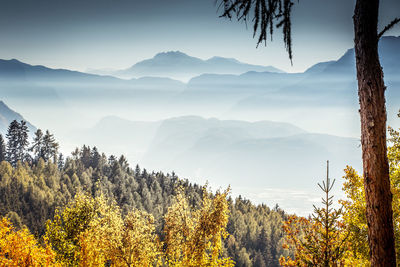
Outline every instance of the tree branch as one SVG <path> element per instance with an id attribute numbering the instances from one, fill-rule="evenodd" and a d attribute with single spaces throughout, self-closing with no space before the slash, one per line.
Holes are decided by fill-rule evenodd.
<path id="1" fill-rule="evenodd" d="M 246 23 L 250 20 L 253 25 L 253 38 L 257 36 L 257 46 L 262 43 L 267 44 L 267 39 L 272 36 L 274 32 L 274 28 L 281 28 L 284 39 L 284 44 L 288 53 L 289 58 L 292 64 L 292 35 L 291 18 L 293 2 L 294 0 L 215 0 L 215 5 L 218 6 L 217 10 L 223 9 L 221 16 L 230 19 L 235 16 L 238 21 L 242 21 Z"/>
<path id="2" fill-rule="evenodd" d="M 396 18 L 390 22 L 378 35 L 378 40 L 382 37 L 385 32 L 389 30 L 395 25 L 400 22 L 400 18 Z"/>

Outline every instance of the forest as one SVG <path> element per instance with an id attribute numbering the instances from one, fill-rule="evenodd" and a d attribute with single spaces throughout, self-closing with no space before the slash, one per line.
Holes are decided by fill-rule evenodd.
<path id="1" fill-rule="evenodd" d="M 328 179 L 322 182 L 323 195 L 323 205 L 306 218 L 288 214 L 277 206 L 272 209 L 263 204 L 257 206 L 241 196 L 234 199 L 229 195 L 229 188 L 212 192 L 207 185 L 201 186 L 179 178 L 173 173 L 151 172 L 138 166 L 130 167 L 125 156 L 107 156 L 95 147 L 84 146 L 73 151 L 70 156 L 65 157 L 57 151 L 59 145 L 49 130 L 44 133 L 39 128 L 34 134 L 35 138 L 31 144 L 27 141 L 29 134 L 24 121 L 12 121 L 5 139 L 0 135 L 0 217 L 0 265 L 5 266 L 99 266 L 314 266 L 325 266 L 333 264 L 349 266 L 369 266 L 369 249 L 367 245 L 367 226 L 365 214 L 365 195 L 362 179 L 349 165 L 345 170 L 343 190 L 348 198 L 339 201 L 340 209 L 333 208 L 336 201 L 329 194 L 334 182 Z M 400 133 L 389 127 L 391 145 L 388 149 L 392 190 L 397 257 L 400 256 L 400 211 Z"/>
<path id="2" fill-rule="evenodd" d="M 85 146 L 72 152 L 71 156 L 65 157 L 58 153 L 58 144 L 51 132 L 37 130 L 32 144 L 28 143 L 28 133 L 24 122 L 13 121 L 10 125 L 5 140 L 0 136 L 2 162 L 0 166 L 0 215 L 8 219 L 2 223 L 19 231 L 28 231 L 35 236 L 31 238 L 42 244 L 46 240 L 48 248 L 52 247 L 53 263 L 61 263 L 71 266 L 79 265 L 87 266 L 88 258 L 83 259 L 81 255 L 83 247 L 79 240 L 83 234 L 97 228 L 89 225 L 111 216 L 116 216 L 122 226 L 131 223 L 136 228 L 147 226 L 150 221 L 153 228 L 142 229 L 141 236 L 158 241 L 154 248 L 148 247 L 144 250 L 153 250 L 162 243 L 161 255 L 170 251 L 169 246 L 178 246 L 184 251 L 182 243 L 170 245 L 168 238 L 181 242 L 180 237 L 179 229 L 189 227 L 185 231 L 193 231 L 203 235 L 206 255 L 211 257 L 209 241 L 217 252 L 218 260 L 229 259 L 237 266 L 279 266 L 279 255 L 288 255 L 282 247 L 283 237 L 282 222 L 287 219 L 287 214 L 277 206 L 273 210 L 265 205 L 254 205 L 248 200 L 241 197 L 233 199 L 224 191 L 209 196 L 206 186 L 201 186 L 178 178 L 174 173 L 169 174 L 150 172 L 137 166 L 131 168 L 124 156 L 107 156 L 96 149 Z M 223 221 L 214 221 L 207 227 L 212 234 L 207 234 L 196 228 L 198 223 L 198 212 L 206 212 L 205 216 L 220 216 Z M 18 255 L 12 256 L 5 247 L 11 231 L 1 234 L 0 261 L 12 260 L 22 256 Z M 180 226 L 176 225 L 179 215 L 174 216 L 167 233 L 168 216 L 172 216 L 173 210 L 189 212 L 191 219 L 183 218 Z M 150 260 L 155 264 L 161 258 L 166 265 L 166 256 L 155 256 Z M 99 215 L 90 218 L 85 209 L 89 207 Z M 188 266 L 177 261 L 170 263 L 168 258 L 170 266 Z M 100 256 L 103 264 L 109 262 L 107 256 Z M 126 265 L 116 261 L 113 265 L 120 266 Z M 132 263 L 127 266 L 147 266 Z M 67 237 L 59 237 L 60 233 L 66 233 Z M 69 221 L 80 217 L 83 220 Z M 97 264 L 100 259 L 96 258 L 93 262 Z M 113 227 L 102 225 L 109 230 Z M 146 246 L 145 240 L 141 240 L 142 244 Z M 134 237 L 138 232 L 131 232 Z"/>
<path id="3" fill-rule="evenodd" d="M 70 1 L 0 1 L 0 30 L 2 34 L 0 68 L 0 266 L 247 266 L 383 266 L 398 266 L 400 259 L 400 136 L 399 87 L 400 1 L 360 0 L 349 1 L 241 0 L 110 1 L 106 0 Z M 321 163 L 326 160 L 326 177 L 319 177 L 325 171 Z M 243 37 L 244 28 L 250 30 L 249 38 Z M 276 39 L 283 41 L 280 48 L 276 46 Z M 34 124 L 51 129 L 37 129 Z M 261 45 L 269 48 L 255 51 Z"/>

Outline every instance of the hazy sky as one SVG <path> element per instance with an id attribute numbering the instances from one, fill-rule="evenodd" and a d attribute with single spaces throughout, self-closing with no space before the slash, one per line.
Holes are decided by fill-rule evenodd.
<path id="1" fill-rule="evenodd" d="M 245 24 L 219 18 L 213 0 L 0 0 L 0 58 L 7 59 L 15 58 L 31 64 L 39 64 L 51 67 L 84 70 L 88 68 L 126 68 L 141 60 L 148 58 L 161 51 L 179 50 L 188 54 L 205 59 L 214 56 L 234 57 L 242 61 L 255 64 L 272 65 L 290 72 L 302 71 L 314 63 L 339 58 L 352 44 L 352 24 L 353 0 L 302 0 L 295 5 L 293 14 L 294 66 L 290 66 L 280 35 L 276 35 L 273 43 L 269 43 L 267 48 L 260 46 L 257 50 L 255 41 L 252 37 L 251 27 L 247 30 Z M 386 24 L 400 13 L 400 0 L 382 0 L 381 5 L 381 24 Z M 389 35 L 400 35 L 400 27 L 396 27 Z"/>

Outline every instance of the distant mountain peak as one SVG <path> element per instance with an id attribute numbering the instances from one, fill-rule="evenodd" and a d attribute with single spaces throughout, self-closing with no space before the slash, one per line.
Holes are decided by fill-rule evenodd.
<path id="1" fill-rule="evenodd" d="M 210 58 L 206 61 L 208 62 L 219 61 L 223 61 L 235 63 L 241 63 L 241 62 L 234 58 L 228 58 L 217 56 L 215 56 Z"/>
<path id="2" fill-rule="evenodd" d="M 186 57 L 191 57 L 186 54 L 182 52 L 177 50 L 178 51 L 173 51 L 161 52 L 159 53 L 154 56 L 154 59 L 165 58 L 169 58 Z"/>
<path id="3" fill-rule="evenodd" d="M 396 40 L 396 41 L 400 40 L 400 35 L 398 36 L 384 36 L 383 35 L 382 40 Z"/>

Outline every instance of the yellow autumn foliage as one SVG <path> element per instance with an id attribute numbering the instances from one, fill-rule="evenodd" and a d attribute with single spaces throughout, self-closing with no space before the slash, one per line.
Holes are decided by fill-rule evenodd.
<path id="1" fill-rule="evenodd" d="M 122 216 L 120 208 L 114 203 L 109 203 L 105 198 L 101 196 L 94 199 L 90 196 L 78 194 L 73 201 L 66 206 L 63 211 L 57 211 L 53 220 L 48 222 L 46 236 L 51 242 L 57 254 L 57 259 L 65 265 L 72 266 L 208 266 L 234 266 L 232 259 L 222 256 L 223 248 L 222 239 L 227 237 L 226 227 L 228 222 L 229 210 L 227 199 L 228 189 L 224 192 L 217 192 L 213 198 L 205 188 L 203 194 L 203 200 L 199 208 L 195 210 L 191 209 L 183 193 L 183 189 L 179 189 L 173 205 L 169 209 L 165 216 L 164 235 L 164 241 L 160 242 L 160 238 L 156 233 L 156 228 L 153 216 L 144 211 L 135 209 L 129 212 L 126 216 Z"/>
<path id="2" fill-rule="evenodd" d="M 44 242 L 44 246 L 40 245 L 35 238 L 25 227 L 17 232 L 7 218 L 0 218 L 0 266 L 60 266 L 55 259 L 55 254 L 45 238 Z"/>
<path id="3" fill-rule="evenodd" d="M 80 235 L 80 243 L 81 247 L 80 256 L 80 266 L 102 266 L 108 263 L 112 266 L 159 266 L 161 253 L 161 245 L 155 232 L 155 228 L 153 216 L 143 211 L 135 210 L 130 212 L 123 221 L 119 209 L 111 209 L 106 212 L 104 217 L 94 219 L 87 230 Z"/>
<path id="4" fill-rule="evenodd" d="M 46 223 L 46 233 L 45 237 L 49 240 L 53 248 L 57 254 L 57 260 L 65 265 L 72 266 L 77 266 L 80 259 L 80 237 L 81 233 L 88 229 L 90 223 L 97 214 L 99 207 L 104 200 L 98 198 L 94 199 L 87 195 L 77 194 L 72 202 L 69 203 L 62 211 L 56 210 L 53 220 Z"/>
<path id="5" fill-rule="evenodd" d="M 347 255 L 348 261 L 356 262 L 358 266 L 370 266 L 369 259 L 368 234 L 367 222 L 365 212 L 366 214 L 365 192 L 363 182 L 363 177 L 358 174 L 352 167 L 347 166 L 345 172 L 343 189 L 346 195 L 347 199 L 342 201 L 344 209 L 343 219 L 348 228 L 350 233 L 349 240 L 351 248 Z M 400 136 L 399 132 L 389 127 L 390 138 L 388 139 L 391 144 L 388 148 L 388 154 L 389 168 L 391 187 L 391 191 L 393 195 L 392 201 L 394 230 L 395 238 L 396 256 L 399 261 L 400 257 Z"/>
<path id="6" fill-rule="evenodd" d="M 173 205 L 169 208 L 165 218 L 165 223 L 164 230 L 166 251 L 165 252 L 166 261 L 169 266 L 234 266 L 234 262 L 229 258 L 223 257 L 222 252 L 222 239 L 228 236 L 226 226 L 228 222 L 229 214 L 227 196 L 229 189 L 223 192 L 217 192 L 213 199 L 204 187 L 203 194 L 203 199 L 201 207 L 196 210 L 192 210 L 183 194 L 183 190 L 180 189 Z"/>

